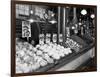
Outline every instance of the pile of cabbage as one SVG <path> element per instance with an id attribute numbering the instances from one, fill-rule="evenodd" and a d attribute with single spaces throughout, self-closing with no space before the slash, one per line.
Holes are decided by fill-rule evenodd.
<path id="1" fill-rule="evenodd" d="M 71 54 L 69 53 L 73 53 L 72 52 L 70 48 L 65 48 L 62 46 L 57 44 L 51 43 L 46 44 L 38 45 L 35 47 L 30 44 L 27 42 L 17 42 L 16 45 L 16 73 L 26 73 L 35 71 L 40 68 L 43 67 L 44 67 L 49 64 L 54 63 L 58 60 L 65 56 Z"/>

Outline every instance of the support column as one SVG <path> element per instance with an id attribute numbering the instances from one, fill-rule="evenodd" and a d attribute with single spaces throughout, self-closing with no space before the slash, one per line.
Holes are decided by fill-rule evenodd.
<path id="1" fill-rule="evenodd" d="M 58 29 L 57 33 L 58 31 L 57 35 L 58 33 L 57 39 L 57 43 L 59 43 L 59 39 L 60 29 L 60 12 L 61 14 L 60 10 L 61 12 L 61 8 L 62 7 L 58 6 L 58 25 L 57 23 L 58 27 L 57 25 Z"/>
<path id="2" fill-rule="evenodd" d="M 63 46 L 65 43 L 65 18 L 66 14 L 65 16 L 66 12 L 66 8 L 64 6 L 63 8 L 63 26 L 62 24 L 63 28 Z"/>

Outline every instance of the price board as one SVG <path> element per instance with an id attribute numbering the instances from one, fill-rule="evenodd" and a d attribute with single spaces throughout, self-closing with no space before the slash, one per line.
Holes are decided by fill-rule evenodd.
<path id="1" fill-rule="evenodd" d="M 22 35 L 23 39 L 25 37 L 31 37 L 31 26 L 29 22 L 27 21 L 22 21 Z"/>

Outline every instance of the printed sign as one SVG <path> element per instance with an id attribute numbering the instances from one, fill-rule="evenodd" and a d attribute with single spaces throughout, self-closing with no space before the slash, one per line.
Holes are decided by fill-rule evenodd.
<path id="1" fill-rule="evenodd" d="M 56 43 L 57 41 L 57 34 L 53 34 L 53 42 Z"/>
<path id="2" fill-rule="evenodd" d="M 44 44 L 44 34 L 39 34 L 39 44 Z"/>
<path id="3" fill-rule="evenodd" d="M 31 37 L 31 27 L 29 22 L 27 21 L 22 21 L 22 37 Z"/>
<path id="4" fill-rule="evenodd" d="M 50 43 L 51 34 L 47 33 L 46 36 L 46 43 Z"/>

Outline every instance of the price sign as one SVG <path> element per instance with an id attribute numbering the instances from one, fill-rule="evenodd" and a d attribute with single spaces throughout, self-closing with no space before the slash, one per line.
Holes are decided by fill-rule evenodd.
<path id="1" fill-rule="evenodd" d="M 63 35 L 61 34 L 59 34 L 59 42 L 62 43 L 63 41 Z"/>
<path id="2" fill-rule="evenodd" d="M 39 44 L 44 44 L 44 34 L 39 34 Z"/>
<path id="3" fill-rule="evenodd" d="M 50 43 L 51 34 L 47 33 L 46 36 L 46 43 Z"/>
<path id="4" fill-rule="evenodd" d="M 56 43 L 57 41 L 57 34 L 53 34 L 53 42 Z"/>
<path id="5" fill-rule="evenodd" d="M 31 27 L 29 22 L 27 21 L 22 21 L 22 37 L 31 37 Z"/>

